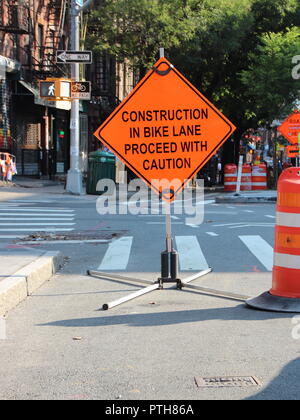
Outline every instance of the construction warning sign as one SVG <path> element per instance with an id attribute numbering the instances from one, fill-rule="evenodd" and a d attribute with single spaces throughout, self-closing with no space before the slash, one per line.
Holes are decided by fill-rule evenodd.
<path id="1" fill-rule="evenodd" d="M 296 110 L 284 120 L 282 124 L 278 127 L 278 131 L 292 144 L 298 144 L 298 135 L 300 132 L 300 112 Z"/>
<path id="2" fill-rule="evenodd" d="M 162 193 L 163 198 L 170 201 L 182 190 L 187 182 L 198 172 L 235 130 L 234 125 L 218 110 L 164 58 L 160 58 L 154 66 L 137 85 L 133 91 L 128 96 L 96 131 L 94 135 L 117 155 L 121 160 L 158 193 Z M 171 194 L 164 194 L 161 185 L 162 180 L 172 183 Z"/>

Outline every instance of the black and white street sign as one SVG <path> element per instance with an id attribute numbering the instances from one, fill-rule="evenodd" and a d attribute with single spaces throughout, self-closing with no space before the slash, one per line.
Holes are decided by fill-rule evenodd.
<path id="1" fill-rule="evenodd" d="M 61 50 L 57 50 L 56 53 L 56 62 L 57 64 L 76 63 L 91 64 L 92 62 L 92 51 L 81 51 Z"/>
<path id="2" fill-rule="evenodd" d="M 89 100 L 91 99 L 91 82 L 87 81 L 72 81 L 71 84 L 71 97 L 72 99 Z"/>

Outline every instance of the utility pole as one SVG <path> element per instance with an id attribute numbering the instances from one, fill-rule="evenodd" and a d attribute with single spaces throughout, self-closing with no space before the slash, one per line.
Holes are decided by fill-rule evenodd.
<path id="1" fill-rule="evenodd" d="M 70 168 L 67 175 L 66 191 L 78 195 L 83 194 L 82 175 L 79 165 L 80 139 L 79 103 L 79 99 L 75 99 L 71 101 L 70 136 Z M 78 4 L 80 0 L 71 0 L 70 15 L 70 20 L 71 28 L 70 39 L 71 49 L 77 51 L 79 50 L 79 23 L 80 19 L 79 17 L 80 13 L 89 7 L 93 0 L 88 0 L 81 6 Z M 79 63 L 71 63 L 71 76 L 72 80 L 79 81 Z"/>

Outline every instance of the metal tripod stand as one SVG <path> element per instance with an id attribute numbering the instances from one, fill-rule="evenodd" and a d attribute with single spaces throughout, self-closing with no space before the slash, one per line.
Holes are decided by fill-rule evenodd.
<path id="1" fill-rule="evenodd" d="M 110 280 L 148 284 L 149 285 L 126 296 L 108 303 L 103 304 L 102 309 L 107 310 L 128 301 L 158 289 L 163 289 L 164 283 L 175 283 L 177 289 L 181 289 L 184 287 L 190 288 L 202 291 L 208 291 L 211 289 L 205 289 L 199 286 L 191 285 L 189 283 L 207 274 L 213 270 L 210 268 L 194 274 L 188 277 L 182 281 L 178 276 L 178 252 L 173 247 L 173 243 L 171 229 L 170 204 L 169 202 L 165 202 L 166 218 L 166 250 L 161 253 L 161 276 L 156 281 L 152 282 L 148 280 L 134 278 L 92 270 L 88 270 L 88 275 L 104 279 Z"/>

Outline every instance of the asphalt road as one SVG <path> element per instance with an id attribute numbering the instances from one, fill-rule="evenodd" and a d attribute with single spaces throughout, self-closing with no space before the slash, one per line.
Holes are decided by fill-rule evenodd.
<path id="1" fill-rule="evenodd" d="M 299 343 L 294 333 L 293 314 L 281 314 L 251 310 L 241 301 L 220 298 L 185 289 L 180 291 L 170 285 L 107 311 L 102 310 L 103 304 L 139 289 L 142 285 L 109 281 L 87 276 L 86 269 L 100 269 L 154 281 L 159 276 L 161 252 L 165 243 L 165 216 L 160 214 L 99 215 L 96 210 L 96 198 L 76 198 L 67 196 L 58 198 L 54 195 L 44 202 L 37 198 L 35 203 L 13 202 L 21 209 L 29 209 L 72 210 L 70 230 L 63 235 L 71 235 L 74 242 L 33 244 L 26 244 L 26 250 L 61 250 L 69 259 L 61 271 L 9 314 L 6 321 L 7 338 L 0 341 L 0 399 L 93 399 L 158 400 L 163 399 L 182 400 L 221 399 L 299 399 Z M 194 283 L 196 284 L 251 296 L 270 289 L 275 212 L 275 204 L 216 205 L 212 194 L 204 197 L 205 205 L 204 221 L 199 226 L 186 220 L 186 214 L 172 214 L 172 227 L 174 242 L 180 254 L 180 269 L 182 278 L 210 266 L 214 271 Z M 199 388 L 194 379 L 198 377 L 222 377 L 226 376 L 255 376 L 261 384 L 256 386 Z M 2 239 L 2 248 L 23 243 L 20 239 Z M 100 243 L 82 241 L 96 237 L 106 242 Z M 18 230 L 5 233 L 10 236 L 25 234 Z M 24 252 L 23 248 L 15 248 L 14 252 Z"/>

